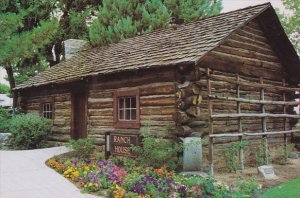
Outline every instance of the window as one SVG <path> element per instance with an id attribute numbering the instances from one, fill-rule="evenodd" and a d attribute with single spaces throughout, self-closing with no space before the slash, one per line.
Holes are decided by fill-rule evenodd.
<path id="1" fill-rule="evenodd" d="M 120 128 L 138 128 L 140 127 L 139 114 L 139 93 L 137 89 L 136 91 L 120 92 L 115 93 L 114 96 L 114 123 L 115 127 Z"/>
<path id="2" fill-rule="evenodd" d="M 42 112 L 42 116 L 45 118 L 52 119 L 53 117 L 53 107 L 52 103 L 44 103 L 42 109 L 43 107 Z"/>

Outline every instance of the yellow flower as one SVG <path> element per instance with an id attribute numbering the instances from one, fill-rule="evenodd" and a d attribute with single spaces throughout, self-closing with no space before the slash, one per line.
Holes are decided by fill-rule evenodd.
<path id="1" fill-rule="evenodd" d="M 97 187 L 98 187 L 98 184 L 97 183 L 93 184 Z"/>
<path id="2" fill-rule="evenodd" d="M 89 185 L 89 187 L 93 186 L 93 183 L 90 182 Z"/>
<path id="3" fill-rule="evenodd" d="M 84 175 L 87 175 L 87 171 L 84 171 Z"/>
<path id="4" fill-rule="evenodd" d="M 78 177 L 79 176 L 79 172 L 77 171 L 72 173 L 74 175 L 72 176 Z"/>
<path id="5" fill-rule="evenodd" d="M 87 166 L 86 165 L 84 169 L 88 171 L 89 170 L 91 169 Z"/>
<path id="6" fill-rule="evenodd" d="M 87 188 L 87 185 L 84 185 L 84 188 Z"/>

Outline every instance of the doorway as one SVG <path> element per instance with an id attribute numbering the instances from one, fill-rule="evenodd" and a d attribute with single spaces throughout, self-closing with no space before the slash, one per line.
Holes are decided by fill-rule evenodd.
<path id="1" fill-rule="evenodd" d="M 87 95 L 85 91 L 74 91 L 72 94 L 72 124 L 71 137 L 76 140 L 80 138 L 86 138 L 87 136 Z"/>

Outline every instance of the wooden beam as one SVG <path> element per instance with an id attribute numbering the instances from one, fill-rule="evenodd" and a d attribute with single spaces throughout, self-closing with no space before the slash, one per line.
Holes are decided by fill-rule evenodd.
<path id="1" fill-rule="evenodd" d="M 210 175 L 213 175 L 214 173 L 213 156 L 213 138 L 209 138 L 209 152 L 208 156 L 209 164 L 209 171 Z M 213 127 L 212 110 L 212 102 L 208 97 L 208 102 L 207 100 L 208 106 L 209 124 L 209 135 L 212 135 L 213 133 Z M 207 94 L 210 95 L 211 95 L 211 83 L 209 78 L 207 78 Z M 207 76 L 210 76 L 210 70 L 211 69 L 207 68 L 206 73 Z"/>
<path id="2" fill-rule="evenodd" d="M 243 161 L 244 156 L 244 152 L 242 147 L 240 147 L 239 150 L 239 155 L 240 169 L 243 170 L 244 168 L 244 159 Z M 239 133 L 242 133 L 242 118 L 238 118 L 238 129 Z M 240 97 L 240 86 L 238 83 L 236 86 L 236 96 L 238 100 Z M 237 112 L 238 114 L 241 113 L 241 106 L 239 101 L 237 101 Z M 237 82 L 241 81 L 240 80 L 240 78 L 238 74 L 236 77 Z M 241 144 L 242 142 L 242 136 L 239 136 L 239 140 Z"/>
<path id="3" fill-rule="evenodd" d="M 265 147 L 265 152 L 264 150 L 265 154 L 264 155 L 266 164 L 268 164 L 269 163 L 268 154 L 269 156 L 268 151 L 268 142 L 267 137 L 266 135 L 262 135 Z M 261 117 L 262 131 L 262 133 L 265 133 L 267 131 L 266 118 L 267 117 Z M 263 102 L 264 100 L 264 96 L 265 92 L 264 88 L 261 88 L 260 93 L 260 98 Z M 265 109 L 264 104 L 261 104 L 261 113 L 264 114 L 265 114 Z M 263 84 L 263 79 L 264 78 L 260 77 L 260 84 Z"/>
<path id="4" fill-rule="evenodd" d="M 294 106 L 299 105 L 300 103 L 300 101 L 276 101 L 258 100 L 246 99 L 242 98 L 226 97 L 214 95 L 208 95 L 209 98 L 214 99 L 224 100 L 229 101 L 233 101 L 246 103 L 257 104 L 262 104 L 277 105 Z"/>
<path id="5" fill-rule="evenodd" d="M 284 152 L 285 160 L 286 162 L 288 158 L 287 147 L 288 142 L 287 141 L 287 135 L 285 132 L 284 137 Z M 286 132 L 287 128 L 287 119 L 285 118 L 283 118 L 284 125 L 284 129 Z M 283 114 L 286 114 L 287 110 L 286 112 L 286 105 L 283 105 Z M 283 101 L 287 100 L 286 99 L 286 95 L 283 91 L 282 97 L 283 95 Z M 282 82 L 282 86 L 285 86 L 286 82 L 285 84 L 285 79 L 283 78 Z"/>
<path id="6" fill-rule="evenodd" d="M 232 137 L 249 136 L 260 136 L 264 135 L 268 136 L 271 135 L 275 135 L 290 134 L 300 132 L 300 129 L 294 129 L 296 130 L 279 131 L 260 132 L 251 132 L 235 133 L 231 133 L 217 134 L 213 134 L 208 136 L 211 138 L 215 138 Z"/>
<path id="7" fill-rule="evenodd" d="M 284 114 L 280 114 L 262 113 L 242 113 L 238 114 L 219 114 L 211 115 L 211 116 L 213 119 L 218 118 L 237 118 L 250 117 L 254 118 L 256 117 L 261 118 L 265 117 L 278 118 L 300 118 L 300 115 Z"/>
<path id="8" fill-rule="evenodd" d="M 252 82 L 242 81 L 237 82 L 236 80 L 232 80 L 225 77 L 210 74 L 208 77 L 208 78 L 212 79 L 226 82 L 230 83 L 237 84 L 244 86 L 248 86 L 252 87 L 268 89 L 272 90 L 281 91 L 291 92 L 300 91 L 300 88 L 293 88 L 280 86 L 265 84 Z"/>

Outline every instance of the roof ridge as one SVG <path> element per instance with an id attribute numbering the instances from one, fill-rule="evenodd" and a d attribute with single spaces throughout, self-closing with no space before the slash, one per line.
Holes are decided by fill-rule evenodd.
<path id="1" fill-rule="evenodd" d="M 60 81 L 61 82 L 79 77 L 88 76 L 97 74 L 122 71 L 134 69 L 138 69 L 171 64 L 176 64 L 186 61 L 195 62 L 199 56 L 204 56 L 206 52 L 217 46 L 222 40 L 233 32 L 232 28 L 237 29 L 267 9 L 271 7 L 271 3 L 264 3 L 216 15 L 178 25 L 176 29 L 171 27 L 158 29 L 158 30 L 122 40 L 116 43 L 83 50 L 76 55 L 67 60 L 63 61 L 44 71 L 17 86 L 16 89 L 20 89 L 34 86 L 38 86 Z M 209 41 L 211 38 L 207 41 L 195 39 L 202 35 L 210 37 L 207 28 L 213 30 L 215 25 L 214 20 L 219 25 L 221 34 L 216 34 L 215 42 Z M 177 35 L 182 39 L 175 37 L 176 42 L 174 44 L 166 42 L 166 38 Z M 232 20 L 227 23 L 222 22 L 226 15 Z M 205 50 L 199 51 L 199 47 L 194 44 L 198 42 L 199 45 L 203 45 Z M 107 72 L 105 68 L 108 70 L 109 64 L 116 65 Z M 173 53 L 181 53 L 176 56 L 172 57 Z M 185 40 L 184 38 L 191 39 L 191 43 Z M 200 31 L 194 31 L 193 28 L 198 28 Z M 137 54 L 128 54 L 129 51 Z M 201 30 L 201 25 L 206 27 Z M 168 55 L 168 50 L 172 51 Z M 158 56 L 156 52 L 162 54 Z M 155 49 L 153 54 L 151 51 Z M 183 36 L 183 33 L 188 36 Z M 242 15 L 242 17 L 235 17 Z"/>
<path id="2" fill-rule="evenodd" d="M 229 11 L 230 12 L 221 13 L 211 16 L 210 16 L 203 18 L 190 21 L 185 23 L 179 24 L 174 24 L 177 28 L 183 26 L 189 25 L 190 24 L 195 23 L 209 19 L 213 18 L 214 17 L 219 17 L 219 16 L 228 14 L 245 10 L 253 8 L 258 7 L 265 5 L 268 5 L 268 7 L 272 6 L 270 2 L 266 2 L 266 3 L 254 5 L 255 6 L 249 6 L 235 10 Z M 97 49 L 101 48 L 106 47 L 120 43 L 133 39 L 139 37 L 151 34 L 154 34 L 160 31 L 166 31 L 174 27 L 171 26 L 171 23 L 170 26 L 165 28 L 161 28 L 154 30 L 154 31 L 141 34 L 121 40 L 118 41 L 114 43 L 109 43 L 111 44 L 95 47 L 91 49 Z"/>
<path id="3" fill-rule="evenodd" d="M 256 7 L 262 6 L 265 5 L 269 5 L 260 10 L 261 11 L 254 15 L 244 22 L 237 27 L 237 28 L 230 32 L 221 40 L 213 47 L 209 50 L 207 50 L 205 54 L 204 53 L 201 57 L 197 57 L 194 59 L 195 63 L 196 64 L 200 62 L 204 56 L 216 48 L 225 40 L 237 31 L 239 30 L 249 22 L 251 21 L 259 15 L 263 13 L 264 11 L 272 6 L 270 2 L 268 2 L 266 3 L 253 6 L 248 6 L 248 7 L 237 10 L 232 11 L 228 12 L 227 13 L 231 13 L 237 11 L 241 11 Z M 225 13 L 223 13 L 223 14 L 227 14 Z M 217 16 L 219 16 L 218 14 Z"/>

